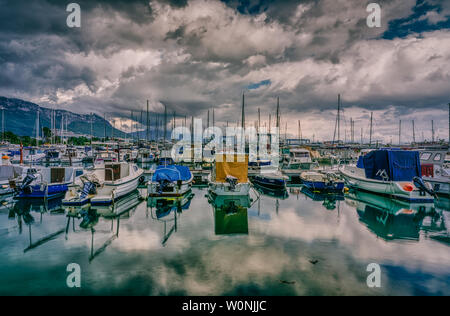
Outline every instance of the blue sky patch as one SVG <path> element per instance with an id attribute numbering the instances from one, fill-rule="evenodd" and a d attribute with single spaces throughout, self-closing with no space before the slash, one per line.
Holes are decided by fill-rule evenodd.
<path id="1" fill-rule="evenodd" d="M 425 17 L 428 12 L 435 11 L 438 13 L 442 12 L 440 5 L 432 5 L 426 1 L 422 0 L 417 0 L 416 4 L 413 9 L 413 13 L 409 16 L 405 18 L 394 20 L 389 23 L 389 27 L 387 31 L 383 34 L 382 38 L 387 39 L 399 38 L 403 38 L 413 33 L 419 33 L 438 30 L 441 29 L 450 28 L 450 17 L 446 16 L 446 20 L 435 23 L 431 23 Z"/>
<path id="2" fill-rule="evenodd" d="M 271 84 L 271 80 L 269 79 L 265 80 L 264 80 L 257 83 L 252 83 L 246 87 L 250 90 L 252 90 L 260 88 L 262 86 L 269 86 Z"/>

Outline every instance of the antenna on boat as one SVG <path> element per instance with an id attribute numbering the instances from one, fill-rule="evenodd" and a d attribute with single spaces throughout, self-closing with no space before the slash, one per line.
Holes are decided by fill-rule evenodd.
<path id="1" fill-rule="evenodd" d="M 413 139 L 413 143 L 416 143 L 415 134 L 415 123 L 413 119 L 412 121 L 412 131 Z"/>
<path id="2" fill-rule="evenodd" d="M 369 144 L 369 148 L 371 147 L 372 141 L 373 124 L 373 112 L 371 112 L 370 123 L 370 131 Z"/>
<path id="3" fill-rule="evenodd" d="M 401 145 L 401 120 L 399 120 L 399 124 L 398 137 L 398 144 Z"/>

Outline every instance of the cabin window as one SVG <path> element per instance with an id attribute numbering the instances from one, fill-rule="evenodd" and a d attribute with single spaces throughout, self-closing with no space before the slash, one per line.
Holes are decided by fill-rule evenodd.
<path id="1" fill-rule="evenodd" d="M 429 160 L 431 156 L 431 153 L 427 152 L 425 152 L 421 154 L 420 159 L 423 160 Z"/>
<path id="2" fill-rule="evenodd" d="M 435 155 L 433 159 L 435 161 L 440 161 L 441 159 L 441 154 L 439 153 Z"/>
<path id="3" fill-rule="evenodd" d="M 76 170 L 75 173 L 75 177 L 81 176 L 83 174 L 83 170 Z"/>

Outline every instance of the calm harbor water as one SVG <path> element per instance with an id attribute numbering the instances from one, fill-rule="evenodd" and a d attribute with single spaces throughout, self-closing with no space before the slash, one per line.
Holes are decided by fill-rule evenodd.
<path id="1" fill-rule="evenodd" d="M 15 202 L 9 197 L 3 197 L 0 212 L 0 295 L 7 295 L 304 295 L 450 295 L 450 202 L 441 198 L 437 205 L 416 210 L 370 194 L 350 194 L 335 198 L 315 195 L 298 187 L 291 187 L 287 196 L 272 196 L 263 192 L 252 192 L 250 199 L 222 200 L 209 196 L 206 188 L 194 188 L 191 195 L 171 205 L 157 200 L 140 200 L 138 192 L 117 204 L 113 210 L 107 208 L 90 210 L 88 220 L 69 216 L 79 214 L 79 209 L 63 210 L 58 199 L 47 204 L 28 201 Z M 366 283 L 367 267 L 371 262 L 381 265 L 381 288 L 369 288 Z M 67 267 L 72 262 L 81 266 L 81 288 L 70 288 L 66 285 Z M 118 218 L 109 217 L 114 213 L 124 213 Z"/>

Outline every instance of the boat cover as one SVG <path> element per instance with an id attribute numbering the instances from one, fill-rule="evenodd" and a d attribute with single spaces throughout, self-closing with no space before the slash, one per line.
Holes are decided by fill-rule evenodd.
<path id="1" fill-rule="evenodd" d="M 366 177 L 370 179 L 383 180 L 382 176 L 377 174 L 379 170 L 385 170 L 389 181 L 411 181 L 416 176 L 421 177 L 421 172 L 419 152 L 415 151 L 395 150 L 384 150 L 377 150 L 370 152 L 364 156 L 363 161 Z"/>
<path id="2" fill-rule="evenodd" d="M 362 170 L 364 168 L 364 164 L 363 159 L 364 161 L 364 156 L 359 156 L 357 163 L 357 168 L 361 168 Z"/>
<path id="3" fill-rule="evenodd" d="M 244 183 L 248 182 L 248 155 L 243 155 L 246 157 L 243 159 L 238 159 L 238 155 L 234 155 L 234 162 L 228 162 L 226 158 L 227 158 L 225 154 L 219 159 L 217 158 L 222 154 L 216 155 L 216 181 L 219 182 L 225 183 L 227 176 L 231 176 L 237 178 L 239 183 Z"/>
<path id="4" fill-rule="evenodd" d="M 173 182 L 179 180 L 186 181 L 190 179 L 191 177 L 191 173 L 188 167 L 184 166 L 176 165 L 169 165 L 165 166 L 161 165 L 156 168 L 154 175 L 153 173 L 152 181 L 157 182 L 161 182 L 165 180 L 168 181 Z"/>

